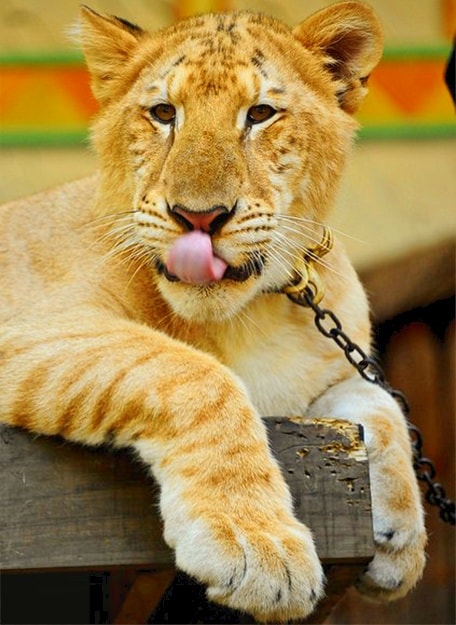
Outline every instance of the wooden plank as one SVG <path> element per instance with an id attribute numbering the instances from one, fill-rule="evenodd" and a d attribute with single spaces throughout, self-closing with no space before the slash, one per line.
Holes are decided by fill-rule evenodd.
<path id="1" fill-rule="evenodd" d="M 346 422 L 329 419 L 309 420 L 294 418 L 270 418 L 266 420 L 273 450 L 280 463 L 293 497 L 297 516 L 312 529 L 320 559 L 325 562 L 368 562 L 374 552 L 371 517 L 371 505 L 367 457 L 360 426 Z"/>
<path id="2" fill-rule="evenodd" d="M 156 508 L 157 489 L 154 482 L 148 479 L 143 466 L 133 461 L 129 452 L 113 453 L 105 449 L 91 449 L 70 444 L 58 438 L 35 438 L 26 432 L 2 426 L 0 437 L 0 464 L 3 478 L 0 485 L 0 499 L 2 503 L 0 514 L 0 565 L 3 570 L 40 570 L 62 568 L 108 569 L 115 566 L 126 566 L 130 567 L 172 565 L 174 556 L 162 539 L 162 527 Z"/>
<path id="3" fill-rule="evenodd" d="M 0 485 L 0 498 L 3 504 L 0 510 L 0 565 L 4 571 L 44 570 L 63 568 L 108 569 L 119 566 L 134 568 L 167 568 L 173 564 L 173 555 L 162 539 L 162 527 L 157 510 L 157 487 L 140 463 L 134 461 L 127 451 L 114 453 L 106 449 L 90 449 L 70 444 L 57 438 L 35 437 L 21 430 L 0 426 L 0 464 L 3 476 Z M 329 420 L 306 421 L 282 418 L 269 418 L 267 422 L 273 448 L 279 459 L 295 500 L 298 516 L 313 529 L 320 558 L 327 563 L 368 562 L 373 553 L 367 459 L 357 426 Z"/>

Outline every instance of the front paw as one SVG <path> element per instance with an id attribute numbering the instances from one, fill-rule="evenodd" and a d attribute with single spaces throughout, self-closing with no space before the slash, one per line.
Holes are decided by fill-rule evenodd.
<path id="1" fill-rule="evenodd" d="M 422 575 L 425 563 L 425 555 L 424 548 L 427 538 L 423 535 L 416 540 L 400 549 L 392 549 L 384 545 L 377 545 L 376 555 L 366 571 L 358 581 L 357 587 L 360 592 L 373 600 L 382 601 L 392 601 L 404 597 L 418 582 Z"/>
<path id="2" fill-rule="evenodd" d="M 357 583 L 358 590 L 372 599 L 380 601 L 390 601 L 402 598 L 412 589 L 421 578 L 426 560 L 425 552 L 426 536 L 419 493 L 416 482 L 411 474 L 407 477 L 409 471 L 402 473 L 389 467 L 381 471 L 381 480 L 377 481 L 374 469 L 372 484 L 374 541 L 376 546 L 375 556 L 367 570 Z"/>
<path id="3" fill-rule="evenodd" d="M 194 577 L 206 584 L 208 598 L 233 609 L 247 612 L 260 622 L 281 622 L 304 617 L 312 612 L 323 591 L 323 574 L 309 530 L 288 514 L 270 517 L 266 509 L 256 515 L 254 510 L 246 511 L 242 516 L 225 514 L 214 510 L 214 514 L 194 519 L 181 532 L 175 543 L 177 565 Z"/>

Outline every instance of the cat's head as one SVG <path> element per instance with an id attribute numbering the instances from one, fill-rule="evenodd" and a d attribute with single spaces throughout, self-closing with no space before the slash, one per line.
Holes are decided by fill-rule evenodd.
<path id="1" fill-rule="evenodd" d="M 370 8 L 357 2 L 344 2 L 318 12 L 292 30 L 278 21 L 250 12 L 212 14 L 195 17 L 151 34 L 119 18 L 101 16 L 86 8 L 81 9 L 80 34 L 100 112 L 93 126 L 93 140 L 100 157 L 102 177 L 101 198 L 106 214 L 117 214 L 117 233 L 123 232 L 124 243 L 138 259 L 148 264 L 160 291 L 176 313 L 188 319 L 222 319 L 234 314 L 259 292 L 278 289 L 288 282 L 301 251 L 321 237 L 321 224 L 331 204 L 357 125 L 351 116 L 365 95 L 367 77 L 381 56 L 382 38 L 378 22 Z"/>

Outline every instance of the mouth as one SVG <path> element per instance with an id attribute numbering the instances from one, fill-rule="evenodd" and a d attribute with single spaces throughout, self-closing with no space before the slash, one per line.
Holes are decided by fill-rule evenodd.
<path id="1" fill-rule="evenodd" d="M 234 266 L 228 265 L 225 270 L 220 280 L 214 280 L 208 283 L 219 283 L 228 280 L 241 283 L 247 281 L 251 276 L 260 276 L 264 268 L 265 262 L 264 257 L 257 253 L 253 253 L 245 264 Z M 163 276 L 170 282 L 181 282 L 192 283 L 181 279 L 170 271 L 168 267 L 162 261 L 156 260 L 155 265 L 158 274 Z M 203 282 L 197 282 L 193 284 L 206 284 L 209 282 L 205 281 Z"/>

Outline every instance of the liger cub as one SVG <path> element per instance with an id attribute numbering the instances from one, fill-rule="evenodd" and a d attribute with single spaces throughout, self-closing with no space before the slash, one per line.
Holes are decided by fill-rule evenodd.
<path id="1" fill-rule="evenodd" d="M 253 11 L 202 15 L 150 33 L 122 19 L 102 16 L 82 6 L 78 31 L 100 109 L 92 125 L 92 140 L 99 157 L 98 174 L 4 206 L 1 211 L 0 412 L 3 422 L 93 446 L 104 442 L 134 448 L 161 486 L 160 504 L 166 542 L 174 549 L 177 565 L 206 585 L 209 599 L 248 613 L 260 621 L 285 621 L 309 615 L 324 591 L 323 573 L 309 530 L 295 518 L 289 491 L 269 448 L 261 415 L 329 416 L 363 425 L 370 460 L 376 556 L 358 583 L 359 590 L 373 598 L 391 600 L 405 595 L 420 579 L 424 563 L 425 530 L 405 420 L 394 400 L 383 390 L 359 377 L 339 349 L 315 330 L 311 312 L 280 293 L 293 278 L 302 255 L 319 242 L 358 125 L 352 117 L 366 94 L 366 80 L 382 55 L 382 33 L 372 9 L 360 2 L 342 2 L 324 9 L 293 28 Z M 347 335 L 369 351 L 370 331 L 367 298 L 338 240 L 317 269 L 325 290 L 324 304 L 340 317 Z"/>

